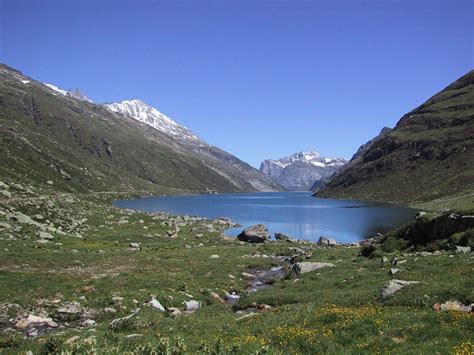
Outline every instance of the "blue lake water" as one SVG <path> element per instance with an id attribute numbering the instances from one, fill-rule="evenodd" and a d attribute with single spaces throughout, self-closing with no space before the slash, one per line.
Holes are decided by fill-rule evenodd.
<path id="1" fill-rule="evenodd" d="M 194 215 L 208 218 L 227 217 L 244 226 L 240 228 L 229 229 L 226 234 L 234 237 L 244 228 L 254 224 L 261 223 L 265 224 L 272 234 L 276 232 L 284 233 L 300 239 L 317 241 L 321 235 L 334 238 L 339 242 L 354 242 L 395 228 L 415 218 L 416 211 L 412 209 L 398 206 L 354 201 L 314 198 L 309 192 L 282 192 L 280 193 L 256 193 L 201 195 L 178 195 L 114 201 L 114 205 L 121 208 L 126 208 L 146 212 L 154 212 L 165 211 L 171 214 L 188 215 Z"/>

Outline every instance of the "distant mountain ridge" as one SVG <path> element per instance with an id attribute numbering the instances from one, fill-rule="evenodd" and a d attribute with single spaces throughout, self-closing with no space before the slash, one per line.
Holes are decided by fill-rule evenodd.
<path id="1" fill-rule="evenodd" d="M 298 191 L 308 191 L 317 181 L 324 180 L 343 167 L 348 161 L 343 158 L 332 158 L 322 157 L 318 151 L 309 151 L 307 152 L 299 152 L 276 160 L 270 159 L 262 161 L 260 169 L 263 173 L 282 186 L 289 190 Z"/>
<path id="2" fill-rule="evenodd" d="M 367 145 L 362 147 L 349 164 L 331 179 L 325 187 L 317 195 L 323 197 L 350 198 L 374 201 L 399 203 L 438 209 L 454 208 L 458 210 L 474 209 L 474 71 L 470 71 L 421 105 L 403 116 L 392 131 L 384 131 Z"/>

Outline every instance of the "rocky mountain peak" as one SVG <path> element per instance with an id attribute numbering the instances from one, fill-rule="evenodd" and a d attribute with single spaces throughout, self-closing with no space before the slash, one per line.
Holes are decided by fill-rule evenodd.
<path id="1" fill-rule="evenodd" d="M 128 116 L 152 127 L 185 143 L 204 144 L 204 141 L 202 140 L 189 129 L 184 126 L 179 124 L 169 117 L 165 115 L 152 106 L 139 99 L 122 100 L 121 102 L 109 103 L 104 104 L 109 110 Z"/>
<path id="2" fill-rule="evenodd" d="M 346 159 L 337 157 L 333 158 L 322 157 L 318 151 L 302 151 L 276 160 L 270 159 L 264 160 L 261 164 L 260 169 L 264 174 L 268 176 L 273 180 L 289 190 L 309 190 L 315 182 L 329 177 L 347 163 Z"/>

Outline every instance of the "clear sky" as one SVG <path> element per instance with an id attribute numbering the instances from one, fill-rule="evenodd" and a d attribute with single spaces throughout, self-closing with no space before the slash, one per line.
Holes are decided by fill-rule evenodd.
<path id="1" fill-rule="evenodd" d="M 289 1 L 198 1 L 100 1 L 0 0 L 0 61 L 16 68 L 36 79 L 55 84 L 65 89 L 79 88 L 97 102 L 109 102 L 132 98 L 140 98 L 194 131 L 208 142 L 224 149 L 257 167 L 263 158 L 277 158 L 302 150 L 319 150 L 323 155 L 351 157 L 359 145 L 374 137 L 383 126 L 394 126 L 401 116 L 468 71 L 473 68 L 474 1 L 424 1 L 408 0 L 364 1 Z"/>

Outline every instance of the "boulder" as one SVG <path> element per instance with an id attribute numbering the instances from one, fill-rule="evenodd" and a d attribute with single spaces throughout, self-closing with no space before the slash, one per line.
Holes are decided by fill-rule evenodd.
<path id="1" fill-rule="evenodd" d="M 318 241 L 317 244 L 321 246 L 335 246 L 338 244 L 336 240 L 332 238 L 328 238 L 323 236 L 321 236 Z"/>
<path id="2" fill-rule="evenodd" d="M 275 239 L 278 241 L 284 241 L 294 243 L 298 242 L 298 240 L 290 236 L 286 235 L 282 233 L 275 233 Z"/>
<path id="3" fill-rule="evenodd" d="M 381 293 L 383 298 L 387 298 L 393 296 L 393 295 L 404 287 L 408 285 L 420 283 L 417 281 L 412 281 L 398 280 L 394 279 L 390 281 L 382 288 Z"/>
<path id="4" fill-rule="evenodd" d="M 271 239 L 270 234 L 268 230 L 265 225 L 261 224 L 257 224 L 257 225 L 252 226 L 244 230 L 238 235 L 237 239 L 241 241 L 253 243 L 260 243 L 269 242 Z"/>
<path id="5" fill-rule="evenodd" d="M 320 269 L 330 267 L 335 267 L 335 265 L 331 263 L 319 262 L 299 262 L 295 264 L 297 265 L 299 270 L 298 273 L 302 274 L 314 271 Z"/>

